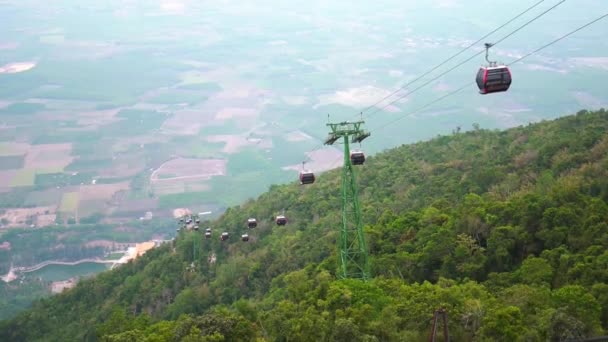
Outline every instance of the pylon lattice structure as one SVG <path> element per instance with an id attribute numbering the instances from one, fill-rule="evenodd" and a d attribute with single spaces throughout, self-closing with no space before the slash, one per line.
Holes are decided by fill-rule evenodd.
<path id="1" fill-rule="evenodd" d="M 361 219 L 361 212 L 358 199 L 358 190 L 355 177 L 355 172 L 350 157 L 350 143 L 359 143 L 371 135 L 370 133 L 363 130 L 362 127 L 364 121 L 353 122 L 329 123 L 327 125 L 331 130 L 325 142 L 326 145 L 332 145 L 337 141 L 342 139 L 344 146 L 344 163 L 342 173 L 342 187 L 341 191 L 342 203 L 342 223 L 338 247 L 339 253 L 339 265 L 338 278 L 348 278 L 368 280 L 370 276 L 368 257 L 368 253 L 365 241 Z"/>

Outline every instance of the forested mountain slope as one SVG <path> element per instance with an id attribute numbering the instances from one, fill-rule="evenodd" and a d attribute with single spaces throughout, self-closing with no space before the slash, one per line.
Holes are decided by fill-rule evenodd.
<path id="1" fill-rule="evenodd" d="M 608 112 L 600 110 L 503 131 L 475 130 L 396 148 L 369 159 L 359 172 L 360 195 L 374 279 L 369 282 L 336 279 L 336 241 L 340 219 L 339 171 L 324 173 L 314 185 L 305 187 L 294 184 L 275 186 L 256 200 L 228 210 L 218 221 L 210 223 L 215 235 L 211 241 L 194 232 L 181 234 L 174 247 L 166 245 L 148 253 L 136 261 L 83 282 L 68 292 L 39 302 L 13 320 L 0 323 L 0 341 L 75 340 L 132 341 L 327 341 L 422 341 L 428 339 L 433 311 L 442 306 L 449 312 L 449 330 L 454 341 L 560 341 L 566 338 L 601 335 L 608 327 Z M 238 239 L 250 215 L 261 221 L 247 244 Z M 274 225 L 271 218 L 285 209 L 290 223 L 282 228 Z M 195 272 L 186 271 L 193 259 L 193 239 L 199 239 Z M 224 229 L 232 233 L 231 240 L 221 243 L 217 235 Z M 216 263 L 207 262 L 210 254 L 216 255 Z"/>

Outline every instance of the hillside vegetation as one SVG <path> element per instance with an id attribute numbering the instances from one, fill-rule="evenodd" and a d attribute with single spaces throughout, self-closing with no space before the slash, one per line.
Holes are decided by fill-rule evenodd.
<path id="1" fill-rule="evenodd" d="M 601 334 L 608 330 L 608 112 L 599 110 L 503 131 L 475 130 L 396 148 L 368 159 L 357 175 L 374 280 L 368 282 L 336 279 L 336 242 L 340 220 L 339 171 L 324 173 L 314 185 L 305 187 L 294 184 L 273 186 L 256 200 L 228 210 L 219 220 L 209 223 L 215 233 L 213 240 L 204 240 L 201 233 L 180 234 L 173 249 L 169 244 L 151 251 L 136 261 L 78 284 L 76 288 L 40 302 L 14 319 L 0 323 L 0 341 L 74 340 L 141 341 L 422 341 L 428 339 L 433 311 L 443 306 L 449 313 L 449 330 L 454 341 L 558 341 Z M 238 239 L 250 215 L 261 221 L 247 244 Z M 289 219 L 289 225 L 277 228 L 271 219 L 284 208 Z M 195 273 L 187 270 L 193 257 L 193 239 L 199 239 Z M 230 241 L 220 242 L 218 236 L 223 229 L 232 233 Z M 212 253 L 218 258 L 214 264 L 207 261 Z"/>

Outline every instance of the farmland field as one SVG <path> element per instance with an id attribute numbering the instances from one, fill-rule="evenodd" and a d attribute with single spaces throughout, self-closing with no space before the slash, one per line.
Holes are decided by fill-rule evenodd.
<path id="1" fill-rule="evenodd" d="M 0 156 L 0 170 L 4 170 L 19 169 L 23 167 L 25 162 L 23 156 Z"/>
<path id="2" fill-rule="evenodd" d="M 601 28 L 590 28 L 585 35 L 574 36 L 513 66 L 514 84 L 508 93 L 492 97 L 480 97 L 474 87 L 426 108 L 428 101 L 447 94 L 472 78 L 483 59 L 474 59 L 416 92 L 392 103 L 373 104 L 442 59 L 457 52 L 483 32 L 488 32 L 527 3 L 514 0 L 506 10 L 481 22 L 476 19 L 489 5 L 475 3 L 471 0 L 414 2 L 388 1 L 368 15 L 376 5 L 346 2 L 277 4 L 264 1 L 255 5 L 229 0 L 217 5 L 212 12 L 202 3 L 175 0 L 177 10 L 169 10 L 164 2 L 136 0 L 128 4 L 84 2 L 77 9 L 67 0 L 53 2 L 4 0 L 0 15 L 4 30 L 0 34 L 0 200 L 8 209 L 23 206 L 55 206 L 61 214 L 83 217 L 99 214 L 116 222 L 128 222 L 150 211 L 161 216 L 174 206 L 210 206 L 219 210 L 261 193 L 272 183 L 295 181 L 304 161 L 307 168 L 318 173 L 342 165 L 341 148 L 323 146 L 328 121 L 359 120 L 361 108 L 370 107 L 374 116 L 362 115 L 372 135 L 360 147 L 370 154 L 393 146 L 448 133 L 458 127 L 469 130 L 475 122 L 484 128 L 505 128 L 588 108 L 608 106 L 608 99 L 602 81 L 608 73 L 606 62 L 608 47 Z M 603 7 L 595 0 L 583 0 L 579 5 L 563 4 L 527 37 L 514 36 L 495 48 L 496 57 L 507 61 L 523 55 L 554 38 L 563 27 L 574 27 Z M 438 13 L 431 21 L 420 13 Z M 312 10 L 322 4 L 324 12 Z M 482 51 L 476 45 L 470 52 Z"/>
<path id="3" fill-rule="evenodd" d="M 15 187 L 30 186 L 34 185 L 35 180 L 36 172 L 35 170 L 27 169 L 21 169 L 14 175 L 10 183 L 10 186 Z"/>
<path id="4" fill-rule="evenodd" d="M 79 193 L 77 192 L 67 192 L 69 193 L 64 193 L 62 197 L 61 202 L 59 209 L 60 212 L 67 213 L 73 213 L 78 209 Z"/>

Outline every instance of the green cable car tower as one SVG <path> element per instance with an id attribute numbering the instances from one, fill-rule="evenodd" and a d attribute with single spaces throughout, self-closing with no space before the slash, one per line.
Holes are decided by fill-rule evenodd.
<path id="1" fill-rule="evenodd" d="M 332 145 L 338 140 L 343 139 L 344 149 L 344 163 L 342 173 L 342 223 L 339 241 L 339 262 L 338 279 L 350 278 L 368 280 L 370 276 L 367 247 L 365 241 L 361 219 L 361 213 L 358 198 L 358 192 L 350 149 L 349 143 L 360 143 L 366 138 L 370 136 L 370 133 L 363 130 L 361 126 L 364 124 L 364 121 L 352 122 L 330 123 L 326 125 L 332 129 L 325 141 L 325 145 Z"/>

